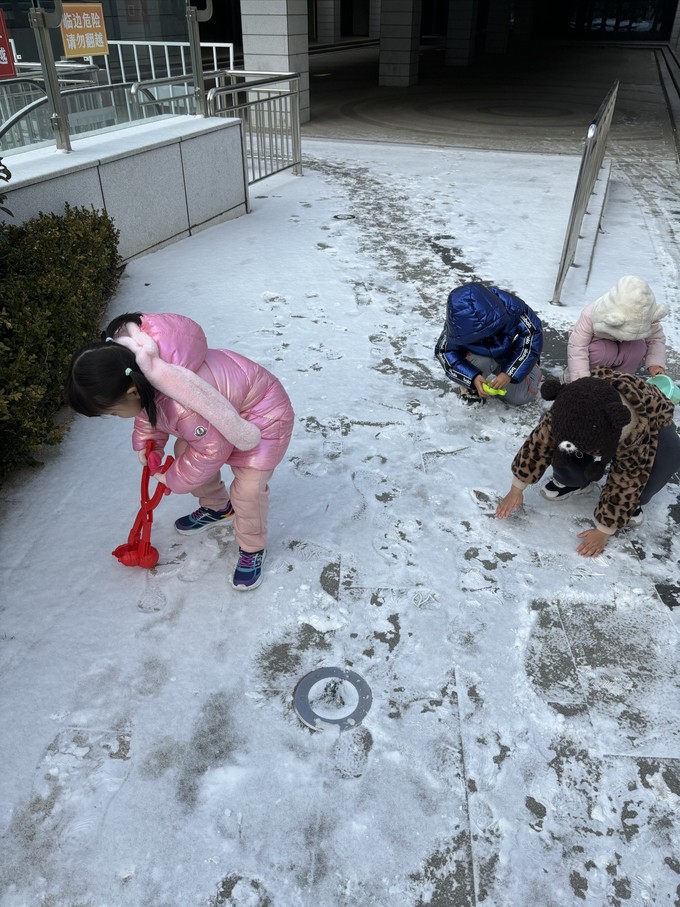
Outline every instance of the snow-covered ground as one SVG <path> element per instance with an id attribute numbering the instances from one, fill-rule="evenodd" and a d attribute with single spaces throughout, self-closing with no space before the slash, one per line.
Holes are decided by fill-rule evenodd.
<path id="1" fill-rule="evenodd" d="M 677 165 L 659 162 L 639 175 L 613 164 L 603 223 L 591 267 L 572 271 L 558 307 L 549 305 L 580 159 L 573 156 L 498 153 L 307 140 L 304 176 L 275 177 L 255 187 L 253 212 L 129 264 L 111 310 L 184 312 L 202 323 L 212 345 L 230 347 L 264 364 L 282 379 L 295 405 L 298 427 L 272 483 L 269 554 L 264 583 L 252 593 L 236 593 L 228 582 L 236 555 L 231 528 L 221 526 L 194 540 L 174 534 L 173 519 L 193 509 L 192 498 L 169 496 L 156 512 L 152 541 L 162 555 L 155 570 L 125 569 L 109 553 L 126 539 L 139 505 L 139 464 L 130 447 L 130 422 L 76 417 L 62 446 L 46 452 L 44 469 L 21 473 L 2 490 L 1 764 L 1 907 L 336 907 L 547 907 L 680 904 L 680 730 L 678 485 L 669 486 L 646 509 L 646 525 L 614 539 L 596 560 L 576 555 L 576 534 L 591 523 L 593 495 L 552 505 L 531 490 L 523 512 L 508 522 L 494 519 L 495 504 L 509 487 L 511 458 L 545 404 L 512 411 L 496 400 L 481 408 L 462 407 L 433 356 L 449 290 L 468 279 L 491 280 L 525 298 L 547 325 L 545 370 L 558 374 L 564 364 L 565 332 L 583 307 L 626 273 L 644 277 L 673 311 L 664 322 L 676 376 L 680 346 L 679 263 L 672 231 Z M 308 730 L 296 716 L 292 696 L 299 679 L 322 665 L 352 669 L 369 683 L 373 703 L 364 721 L 352 730 Z M 344 686 L 323 706 L 331 715 L 353 691 Z"/>

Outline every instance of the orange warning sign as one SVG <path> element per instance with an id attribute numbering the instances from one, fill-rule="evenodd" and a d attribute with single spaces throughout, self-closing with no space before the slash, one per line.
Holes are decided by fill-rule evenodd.
<path id="1" fill-rule="evenodd" d="M 60 26 L 65 54 L 67 58 L 108 54 L 108 46 L 104 19 L 101 3 L 62 3 L 63 14 Z"/>

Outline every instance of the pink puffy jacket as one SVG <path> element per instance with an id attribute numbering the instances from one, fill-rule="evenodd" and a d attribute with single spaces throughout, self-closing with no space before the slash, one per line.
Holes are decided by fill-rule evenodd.
<path id="1" fill-rule="evenodd" d="M 288 395 L 277 378 L 260 365 L 234 352 L 223 349 L 209 349 L 204 332 L 196 322 L 184 316 L 173 314 L 145 314 L 142 318 L 141 330 L 153 338 L 158 345 L 160 358 L 193 371 L 227 398 L 243 419 L 253 423 L 260 429 L 261 439 L 257 446 L 247 451 L 238 450 L 202 417 L 161 393 L 156 394 L 157 420 L 155 429 L 150 423 L 145 411 L 135 418 L 133 433 L 133 449 L 143 451 L 148 440 L 153 439 L 156 450 L 162 451 L 171 435 L 185 441 L 187 445 L 165 475 L 169 489 L 177 493 L 188 492 L 206 482 L 224 465 L 271 471 L 283 459 L 292 434 L 294 414 Z"/>
<path id="2" fill-rule="evenodd" d="M 592 341 L 599 338 L 617 340 L 613 336 L 602 332 L 596 333 L 593 322 L 593 308 L 596 303 L 590 303 L 583 310 L 580 316 L 571 329 L 568 341 L 568 358 L 569 380 L 572 381 L 582 377 L 590 376 L 592 368 L 600 363 L 590 363 L 589 346 Z M 646 345 L 645 366 L 658 365 L 665 368 L 666 364 L 666 337 L 660 325 L 658 321 L 649 325 L 649 333 L 644 339 Z"/>

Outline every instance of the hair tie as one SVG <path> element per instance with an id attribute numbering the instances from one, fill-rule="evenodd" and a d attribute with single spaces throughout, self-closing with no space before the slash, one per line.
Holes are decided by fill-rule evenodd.
<path id="1" fill-rule="evenodd" d="M 128 367 L 128 368 L 125 369 L 125 375 L 128 377 L 130 377 L 132 373 L 132 369 Z"/>

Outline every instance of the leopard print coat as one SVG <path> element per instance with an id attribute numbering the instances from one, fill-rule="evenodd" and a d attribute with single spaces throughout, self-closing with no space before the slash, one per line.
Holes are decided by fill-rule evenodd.
<path id="1" fill-rule="evenodd" d="M 640 497 L 647 483 L 656 455 L 659 430 L 663 427 L 673 424 L 674 406 L 657 388 L 641 377 L 618 373 L 606 368 L 595 368 L 591 376 L 605 380 L 623 396 L 637 418 L 637 423 L 630 434 L 620 440 L 615 456 L 610 463 L 594 514 L 595 521 L 610 533 L 624 527 L 638 506 Z M 549 410 L 531 433 L 514 459 L 511 467 L 516 485 L 525 486 L 536 483 L 551 464 L 557 443 L 551 432 L 551 411 Z"/>

